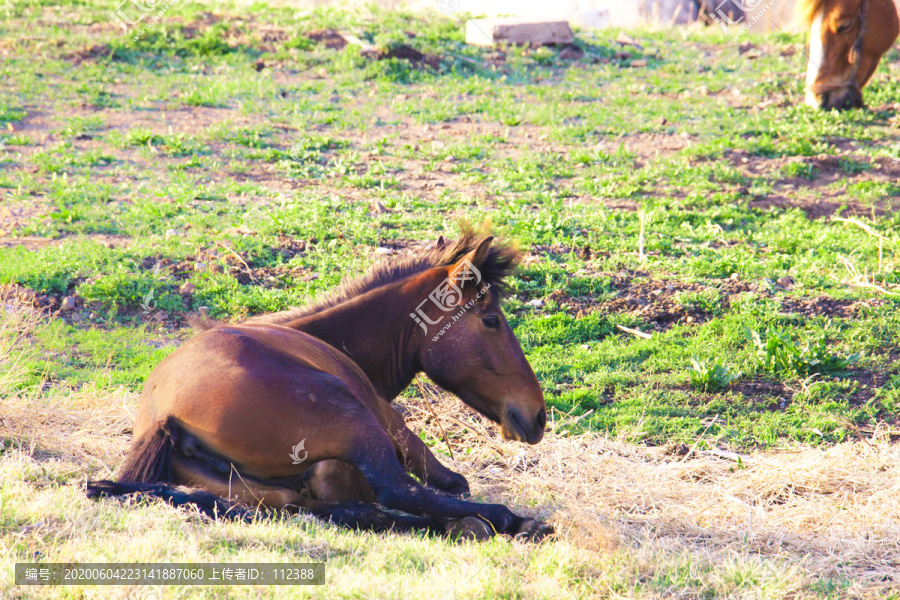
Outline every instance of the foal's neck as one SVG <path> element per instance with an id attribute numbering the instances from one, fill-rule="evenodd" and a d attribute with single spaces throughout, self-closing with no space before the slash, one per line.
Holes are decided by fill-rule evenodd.
<path id="1" fill-rule="evenodd" d="M 322 340 L 344 353 L 356 363 L 368 377 L 379 395 L 390 402 L 409 386 L 415 376 L 421 369 L 418 358 L 422 338 L 419 328 L 410 316 L 415 308 L 408 306 L 411 300 L 402 282 L 395 282 L 314 314 L 283 324 Z"/>

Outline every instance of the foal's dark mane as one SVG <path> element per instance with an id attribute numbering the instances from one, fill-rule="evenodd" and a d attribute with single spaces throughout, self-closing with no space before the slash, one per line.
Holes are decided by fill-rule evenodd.
<path id="1" fill-rule="evenodd" d="M 435 268 L 452 266 L 478 247 L 489 236 L 464 225 L 459 238 L 450 242 L 441 242 L 429 249 L 393 262 L 387 262 L 374 266 L 366 275 L 345 281 L 323 299 L 305 306 L 255 317 L 247 322 L 282 324 L 314 314 L 346 302 L 373 290 Z M 519 264 L 522 255 L 515 244 L 493 244 L 481 264 L 475 264 L 482 276 L 482 282 L 489 285 L 501 295 L 506 289 L 505 279 Z"/>

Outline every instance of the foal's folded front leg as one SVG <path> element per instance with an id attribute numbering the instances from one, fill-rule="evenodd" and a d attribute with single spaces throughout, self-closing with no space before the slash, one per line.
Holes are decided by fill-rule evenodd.
<path id="1" fill-rule="evenodd" d="M 552 528 L 536 521 L 515 516 L 506 506 L 498 504 L 480 504 L 438 494 L 425 488 L 409 475 L 399 461 L 394 447 L 386 435 L 371 431 L 363 438 L 355 437 L 355 446 L 347 448 L 347 453 L 343 459 L 356 467 L 374 491 L 379 504 L 386 508 L 405 512 L 410 514 L 459 520 L 469 517 L 478 517 L 490 525 L 490 533 L 494 532 L 515 535 L 523 534 L 532 539 L 539 539 L 552 533 Z"/>
<path id="2" fill-rule="evenodd" d="M 391 408 L 389 418 L 389 432 L 404 457 L 404 465 L 408 471 L 430 486 L 454 496 L 462 498 L 469 496 L 470 490 L 468 482 L 464 476 L 455 472 L 443 465 L 424 443 L 407 426 L 402 416 Z"/>

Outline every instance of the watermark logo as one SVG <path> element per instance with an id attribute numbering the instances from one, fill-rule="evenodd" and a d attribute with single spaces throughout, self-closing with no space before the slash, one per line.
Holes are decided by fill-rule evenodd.
<path id="1" fill-rule="evenodd" d="M 431 339 L 436 342 L 442 336 L 473 306 L 486 294 L 491 287 L 490 283 L 484 285 L 474 298 L 463 304 L 463 294 L 462 289 L 467 282 L 473 282 L 476 286 L 482 282 L 482 276 L 479 270 L 468 260 L 463 260 L 457 268 L 416 307 L 416 312 L 409 315 L 421 328 L 427 334 L 429 325 L 437 325 L 444 322 L 443 326 Z M 431 319 L 423 308 L 429 301 L 444 313 L 436 319 Z"/>
<path id="2" fill-rule="evenodd" d="M 427 325 L 436 325 L 444 319 L 445 315 L 433 321 L 422 308 L 427 302 L 431 301 L 442 311 L 446 313 L 455 309 L 460 305 L 463 295 L 461 287 L 468 281 L 473 281 L 477 286 L 481 281 L 482 277 L 480 271 L 466 258 L 451 276 L 447 278 L 436 288 L 416 308 L 416 312 L 410 314 L 414 321 L 427 333 L 428 329 Z"/>
<path id="3" fill-rule="evenodd" d="M 145 317 L 149 317 L 153 315 L 157 308 L 157 304 L 154 298 L 154 290 L 150 290 L 143 298 L 140 306 L 141 310 Z"/>
<path id="4" fill-rule="evenodd" d="M 292 146 L 289 152 L 290 159 L 294 162 L 299 163 L 303 162 L 307 144 L 302 140 L 292 145 Z"/>
<path id="5" fill-rule="evenodd" d="M 708 13 L 711 17 L 721 28 L 726 33 L 728 28 L 742 24 L 742 28 L 731 38 L 736 41 L 754 25 L 766 16 L 767 12 L 782 0 L 720 0 L 713 11 Z"/>
<path id="6" fill-rule="evenodd" d="M 611 149 L 608 142 L 604 141 L 599 141 L 593 148 L 590 155 L 592 163 L 604 163 L 609 161 L 611 157 Z"/>
<path id="7" fill-rule="evenodd" d="M 712 19 L 721 27 L 724 32 L 727 32 L 728 27 L 738 25 L 745 21 L 747 14 L 757 9 L 764 0 L 720 0 L 715 7 L 713 12 L 709 13 Z"/>
<path id="8" fill-rule="evenodd" d="M 148 22 L 132 37 L 132 41 L 136 41 L 144 35 L 151 25 L 159 22 L 168 10 L 181 0 L 156 0 L 122 0 L 110 14 L 113 21 L 126 33 L 132 28 L 136 26 L 146 18 Z"/>
<path id="9" fill-rule="evenodd" d="M 893 164 L 900 164 L 900 142 L 893 145 L 891 152 L 891 156 Z M 0 145 L 0 149 L 2 149 L 2 145 Z"/>
<path id="10" fill-rule="evenodd" d="M 440 12 L 444 14 L 448 14 L 456 12 L 459 8 L 460 4 L 460 0 L 440 0 L 438 3 L 438 8 Z"/>
<path id="11" fill-rule="evenodd" d="M 294 465 L 300 464 L 305 461 L 308 456 L 308 451 L 305 450 L 305 445 L 306 437 L 296 445 L 292 447 L 292 451 L 289 455 L 292 460 Z M 300 451 L 304 451 L 302 457 L 299 455 Z"/>

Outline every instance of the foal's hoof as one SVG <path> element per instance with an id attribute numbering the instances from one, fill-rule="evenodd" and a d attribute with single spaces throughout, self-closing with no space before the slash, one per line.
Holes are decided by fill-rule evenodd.
<path id="1" fill-rule="evenodd" d="M 433 487 L 442 493 L 460 499 L 468 498 L 470 495 L 470 489 L 468 481 L 462 475 L 454 473 L 454 474 L 438 484 L 433 484 Z"/>
<path id="2" fill-rule="evenodd" d="M 461 540 L 472 540 L 481 541 L 489 539 L 494 536 L 494 531 L 488 523 L 482 519 L 473 516 L 469 516 L 457 520 L 451 521 L 446 525 L 445 532 L 449 538 Z"/>
<path id="3" fill-rule="evenodd" d="M 553 527 L 545 522 L 529 518 L 525 518 L 521 523 L 515 537 L 527 541 L 538 542 L 552 535 L 556 532 Z"/>

